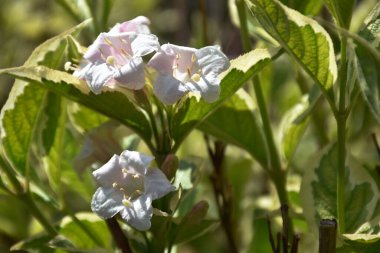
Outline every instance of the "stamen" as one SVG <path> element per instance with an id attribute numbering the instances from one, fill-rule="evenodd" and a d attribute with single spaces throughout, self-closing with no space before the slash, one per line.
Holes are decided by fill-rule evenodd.
<path id="1" fill-rule="evenodd" d="M 131 176 L 135 179 L 139 179 L 140 177 L 140 175 L 138 174 L 134 174 Z"/>
<path id="2" fill-rule="evenodd" d="M 108 45 L 112 47 L 113 46 L 111 41 L 107 38 L 104 37 L 103 39 Z"/>
<path id="3" fill-rule="evenodd" d="M 124 198 L 122 201 L 122 204 L 127 207 L 130 208 L 132 206 L 131 202 L 127 199 Z"/>
<path id="4" fill-rule="evenodd" d="M 196 57 L 195 54 L 192 54 L 191 61 L 194 62 L 196 61 Z"/>
<path id="5" fill-rule="evenodd" d="M 179 60 L 180 58 L 180 54 L 178 52 L 176 55 L 176 60 Z"/>
<path id="6" fill-rule="evenodd" d="M 100 53 L 102 59 L 106 61 L 106 58 L 104 53 L 102 49 L 100 48 L 98 49 Z"/>
<path id="7" fill-rule="evenodd" d="M 113 188 L 116 188 L 117 187 L 117 183 L 115 181 L 112 185 Z"/>
<path id="8" fill-rule="evenodd" d="M 122 171 L 124 174 L 129 174 L 129 173 L 126 168 L 123 168 Z"/>
<path id="9" fill-rule="evenodd" d="M 74 64 L 71 62 L 66 62 L 64 66 L 65 71 L 69 71 L 70 70 L 75 71 L 77 70 L 81 68 L 78 66 L 79 65 Z"/>
<path id="10" fill-rule="evenodd" d="M 192 75 L 191 78 L 193 81 L 198 82 L 200 81 L 201 75 L 198 73 L 196 73 Z"/>
<path id="11" fill-rule="evenodd" d="M 125 55 L 129 57 L 131 57 L 131 56 L 127 51 L 122 48 L 121 47 L 121 52 Z"/>
<path id="12" fill-rule="evenodd" d="M 113 65 L 115 62 L 115 57 L 113 56 L 108 56 L 106 60 L 106 63 L 110 65 Z"/>
<path id="13" fill-rule="evenodd" d="M 187 72 L 189 77 L 193 76 L 191 74 L 191 68 L 187 68 Z"/>

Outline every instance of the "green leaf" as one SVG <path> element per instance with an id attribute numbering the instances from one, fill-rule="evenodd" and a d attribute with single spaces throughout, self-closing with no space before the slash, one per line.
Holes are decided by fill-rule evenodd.
<path id="1" fill-rule="evenodd" d="M 209 206 L 206 201 L 201 201 L 194 205 L 194 206 L 180 222 L 177 227 L 173 227 L 172 233 L 172 238 L 174 238 L 174 244 L 182 243 L 190 241 L 206 233 L 215 228 L 219 225 L 219 222 L 214 220 L 208 220 L 204 219 L 207 213 Z"/>
<path id="2" fill-rule="evenodd" d="M 70 103 L 69 106 L 69 116 L 73 124 L 78 132 L 83 133 L 89 132 L 91 130 L 100 126 L 105 123 L 109 120 L 109 118 L 87 107 L 81 105 L 77 103 Z"/>
<path id="3" fill-rule="evenodd" d="M 298 145 L 308 125 L 310 117 L 308 117 L 302 121 L 298 122 L 297 120 L 310 106 L 307 97 L 303 97 L 301 102 L 297 104 L 288 111 L 284 116 L 281 125 L 280 129 L 281 151 L 284 157 L 289 164 L 292 159 Z"/>
<path id="4" fill-rule="evenodd" d="M 28 252 L 52 253 L 56 252 L 55 250 L 49 247 L 48 246 L 49 241 L 52 239 L 52 235 L 41 234 L 39 234 L 21 241 L 11 247 L 10 251 L 17 251 L 28 250 Z"/>
<path id="5" fill-rule="evenodd" d="M 355 4 L 355 0 L 324 0 L 324 2 L 327 7 L 335 19 L 337 24 L 343 28 L 349 29 L 354 8 Z"/>
<path id="6" fill-rule="evenodd" d="M 281 0 L 282 3 L 296 10 L 305 15 L 309 15 L 316 16 L 320 11 L 322 7 L 322 1 L 320 0 Z"/>
<path id="7" fill-rule="evenodd" d="M 99 248 L 99 243 L 108 249 L 111 249 L 111 244 L 112 238 L 110 233 L 105 222 L 92 213 L 80 213 L 76 215 L 82 226 L 84 226 L 91 232 L 95 238 L 91 238 L 80 226 L 77 222 L 73 221 L 70 217 L 65 217 L 62 221 L 60 225 L 59 234 L 67 238 L 76 248 L 83 249 L 90 249 Z M 96 237 L 97 243 L 93 242 Z"/>
<path id="8" fill-rule="evenodd" d="M 4 149 L 5 154 L 15 168 L 23 174 L 25 173 L 27 167 L 29 156 L 29 151 L 33 138 L 34 132 L 39 123 L 39 117 L 47 96 L 47 91 L 41 87 L 36 86 L 33 80 L 28 80 L 28 82 L 16 81 L 13 86 L 8 99 L 1 111 L 0 118 L 1 139 Z M 35 49 L 24 65 L 24 68 L 32 68 L 38 64 L 55 67 L 59 65 L 65 50 L 67 36 L 76 34 L 87 25 L 87 21 L 53 38 L 48 40 Z M 1 74 L 5 71 L 0 71 Z"/>
<path id="9" fill-rule="evenodd" d="M 337 170 L 337 160 L 338 154 L 337 145 L 334 145 L 321 159 L 319 165 L 306 173 L 302 181 L 301 192 L 302 205 L 304 209 L 304 214 L 307 221 L 312 228 L 316 233 L 320 218 L 337 218 Z M 345 211 L 346 229 L 348 233 L 353 233 L 363 224 L 370 221 L 374 213 L 379 195 L 376 184 L 364 168 L 357 164 L 351 156 L 348 162 L 349 168 L 346 168 Z"/>
<path id="10" fill-rule="evenodd" d="M 380 71 L 379 73 L 380 65 L 380 59 L 374 55 L 368 47 L 358 43 L 355 48 L 356 56 L 354 63 L 356 69 L 358 73 L 358 79 L 363 96 L 365 101 L 377 122 L 380 124 Z M 370 46 L 372 46 L 380 52 L 380 45 L 379 41 L 380 35 L 380 3 L 378 3 L 365 21 L 365 24 L 359 33 L 360 36 L 369 42 Z"/>
<path id="11" fill-rule="evenodd" d="M 275 58 L 279 53 L 277 49 L 272 50 L 266 49 L 256 49 L 231 61 L 231 65 L 229 69 L 222 74 L 221 89 L 220 99 L 215 102 L 210 104 L 203 100 L 199 100 L 194 96 L 187 99 L 178 107 L 172 121 L 172 137 L 175 142 L 174 151 L 179 147 L 183 140 L 190 132 L 194 128 L 204 120 L 208 116 L 220 105 L 228 98 L 232 96 L 240 87 L 254 75 L 256 74 Z"/>
<path id="12" fill-rule="evenodd" d="M 337 67 L 335 59 L 333 44 L 329 35 L 317 22 L 309 18 L 294 10 L 287 7 L 276 1 L 270 0 L 250 0 L 249 8 L 262 26 L 300 65 L 325 92 L 329 91 L 337 78 Z"/>
<path id="13" fill-rule="evenodd" d="M 268 159 L 266 149 L 266 144 L 261 127 L 258 123 L 258 121 L 254 112 L 254 105 L 250 96 L 243 90 L 239 90 L 236 94 L 229 99 L 202 123 L 197 127 L 201 130 L 206 133 L 244 149 L 250 153 L 264 168 L 268 167 Z"/>
<path id="14" fill-rule="evenodd" d="M 63 170 L 63 164 L 66 159 L 63 153 L 64 147 L 64 141 L 66 129 L 66 111 L 61 109 L 65 108 L 66 103 L 60 97 L 55 94 L 49 93 L 46 100 L 46 105 L 43 116 L 47 119 L 41 135 L 42 143 L 43 144 L 39 146 L 42 148 L 42 159 L 44 167 L 47 173 L 50 184 L 57 194 L 61 195 L 61 173 Z"/>
<path id="15" fill-rule="evenodd" d="M 133 103 L 129 99 L 126 94 L 118 91 L 105 91 L 98 95 L 89 92 L 88 86 L 75 77 L 67 73 L 41 66 L 34 67 L 20 67 L 1 70 L 0 73 L 5 73 L 21 79 L 35 82 L 50 90 L 88 107 L 120 122 L 133 130 L 145 140 L 147 144 L 150 144 L 151 130 L 150 125 L 143 111 Z"/>
<path id="16" fill-rule="evenodd" d="M 380 240 L 380 234 L 343 234 L 342 237 L 347 240 L 351 241 L 355 241 L 356 242 L 368 244 L 376 242 Z"/>

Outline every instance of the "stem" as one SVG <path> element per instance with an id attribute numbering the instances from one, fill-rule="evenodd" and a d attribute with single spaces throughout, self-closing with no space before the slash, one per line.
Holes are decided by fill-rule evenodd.
<path id="1" fill-rule="evenodd" d="M 161 144 L 158 132 L 157 127 L 156 121 L 151 107 L 150 106 L 147 110 L 148 115 L 150 119 L 153 132 L 154 138 L 155 138 L 156 146 L 156 150 L 160 150 Z"/>
<path id="2" fill-rule="evenodd" d="M 335 220 L 330 220 L 326 219 L 320 221 L 319 230 L 319 253 L 335 253 L 336 249 L 336 236 L 337 224 Z"/>
<path id="3" fill-rule="evenodd" d="M 253 79 L 253 85 L 257 101 L 257 103 L 262 120 L 263 124 L 263 129 L 268 147 L 269 154 L 271 163 L 269 166 L 270 170 L 269 173 L 273 182 L 274 182 L 278 195 L 281 205 L 288 205 L 289 207 L 289 202 L 286 190 L 286 171 L 282 170 L 280 158 L 279 154 L 276 147 L 270 122 L 265 102 L 262 88 L 259 79 L 256 75 Z M 246 15 L 245 4 L 243 0 L 236 0 L 236 3 L 238 11 L 240 24 L 241 30 L 240 28 L 243 43 L 244 51 L 248 53 L 251 49 L 251 46 L 249 38 Z M 291 219 L 289 219 L 289 226 L 292 235 L 294 230 L 293 225 Z"/>
<path id="4" fill-rule="evenodd" d="M 211 179 L 212 184 L 216 203 L 218 208 L 219 215 L 223 229 L 225 233 L 231 253 L 237 253 L 239 252 L 234 231 L 235 225 L 232 219 L 232 205 L 231 188 L 229 187 L 224 175 L 223 170 L 222 164 L 224 159 L 225 153 L 225 144 L 221 142 L 215 142 L 214 150 L 213 151 L 209 143 L 208 137 L 205 134 L 205 140 L 209 156 L 212 162 L 213 168 L 214 170 Z"/>
<path id="5" fill-rule="evenodd" d="M 123 253 L 132 253 L 127 237 L 126 237 L 121 228 L 115 217 L 111 218 L 106 220 L 107 225 L 117 245 L 121 251 Z"/>
<path id="6" fill-rule="evenodd" d="M 346 149 L 346 119 L 347 117 L 345 101 L 346 95 L 347 68 L 346 54 L 347 46 L 347 38 L 342 37 L 341 44 L 341 67 L 340 72 L 339 95 L 339 109 L 337 117 L 338 145 L 338 167 L 337 190 L 337 214 L 340 234 L 345 232 L 345 171 Z"/>

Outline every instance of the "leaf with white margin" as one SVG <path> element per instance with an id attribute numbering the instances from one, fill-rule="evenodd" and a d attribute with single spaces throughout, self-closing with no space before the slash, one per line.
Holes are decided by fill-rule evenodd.
<path id="1" fill-rule="evenodd" d="M 331 39 L 327 32 L 314 20 L 305 16 L 298 12 L 285 6 L 277 1 L 269 0 L 249 0 L 249 8 L 262 26 L 296 61 L 331 98 L 330 90 L 337 78 L 337 67 L 335 59 L 333 44 Z"/>
<path id="2" fill-rule="evenodd" d="M 188 99 L 182 100 L 176 110 L 171 123 L 172 125 L 172 131 L 171 136 L 175 143 L 173 150 L 176 151 L 184 139 L 190 132 L 193 129 L 199 124 L 217 108 L 228 98 L 232 96 L 239 88 L 253 76 L 256 74 L 281 53 L 278 49 L 266 49 L 255 49 L 231 61 L 230 68 L 224 72 L 220 74 L 219 78 L 221 78 L 221 92 L 218 100 L 213 103 L 208 103 L 194 96 L 190 96 Z"/>
<path id="3" fill-rule="evenodd" d="M 298 123 L 297 119 L 310 107 L 309 101 L 307 96 L 304 96 L 301 102 L 292 107 L 284 116 L 280 128 L 280 139 L 281 147 L 280 151 L 287 162 L 290 163 L 293 157 L 297 147 L 309 123 L 310 117 L 307 117 Z"/>
<path id="4" fill-rule="evenodd" d="M 107 116 L 116 120 L 130 128 L 140 135 L 146 143 L 150 143 L 151 131 L 150 125 L 143 111 L 134 104 L 129 99 L 124 93 L 110 89 L 105 91 L 98 95 L 90 93 L 89 89 L 86 84 L 82 82 L 77 78 L 70 74 L 61 71 L 55 70 L 42 66 L 38 66 L 34 67 L 19 67 L 0 70 L 0 74 L 8 74 L 17 78 L 33 82 L 35 87 L 41 85 L 46 88 L 65 97 L 88 107 Z"/>
<path id="5" fill-rule="evenodd" d="M 337 162 L 338 152 L 337 145 L 332 145 L 322 157 L 318 166 L 311 167 L 305 173 L 303 178 L 300 192 L 305 218 L 313 232 L 318 234 L 318 224 L 321 219 L 337 217 Z M 346 232 L 353 233 L 357 230 L 365 223 L 371 221 L 376 208 L 377 201 L 380 197 L 376 184 L 367 171 L 349 155 L 348 164 L 349 168 L 346 169 L 345 210 Z"/>
<path id="6" fill-rule="evenodd" d="M 7 101 L 1 110 L 0 119 L 1 139 L 5 154 L 14 167 L 23 175 L 27 169 L 30 149 L 35 130 L 39 123 L 39 117 L 44 104 L 48 96 L 48 92 L 41 87 L 33 85 L 33 80 L 28 80 L 25 82 L 17 80 L 13 86 Z M 77 26 L 50 39 L 43 43 L 35 49 L 25 63 L 23 68 L 32 68 L 33 66 L 42 65 L 56 67 L 60 64 L 66 47 L 66 38 L 71 35 L 77 35 L 82 29 L 88 25 L 89 21 L 85 21 Z M 5 71 L 0 71 L 1 74 Z"/>
<path id="7" fill-rule="evenodd" d="M 199 129 L 206 133 L 214 136 L 222 140 L 235 145 L 248 151 L 264 168 L 268 168 L 268 157 L 266 149 L 266 144 L 262 130 L 258 120 L 254 112 L 255 106 L 251 97 L 242 89 L 240 89 L 210 116 L 198 126 Z"/>
<path id="8" fill-rule="evenodd" d="M 375 55 L 365 46 L 359 43 L 355 47 L 356 56 L 354 60 L 355 67 L 358 73 L 358 79 L 363 96 L 365 101 L 377 122 L 380 124 L 380 59 Z M 378 3 L 367 17 L 364 23 L 364 26 L 359 33 L 360 36 L 369 42 L 369 46 L 373 46 L 373 49 L 380 52 L 380 3 Z"/>

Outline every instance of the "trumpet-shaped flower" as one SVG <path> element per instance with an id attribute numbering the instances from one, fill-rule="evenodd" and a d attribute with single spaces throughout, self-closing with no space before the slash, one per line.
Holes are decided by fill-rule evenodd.
<path id="1" fill-rule="evenodd" d="M 176 188 L 169 183 L 165 175 L 157 168 L 148 168 L 149 164 L 154 158 L 137 152 L 125 150 L 120 156 L 115 155 L 105 164 L 100 168 L 93 172 L 93 175 L 100 186 L 94 194 L 91 205 L 91 209 L 102 218 L 107 219 L 112 217 L 119 213 L 126 222 L 135 228 L 142 231 L 150 228 L 151 224 L 150 220 L 153 214 L 152 201 L 162 197 Z"/>
<path id="2" fill-rule="evenodd" d="M 158 50 L 159 46 L 158 38 L 154 35 L 149 33 L 148 27 L 149 21 L 146 17 L 138 17 L 130 21 L 115 25 L 108 33 L 101 33 L 83 56 L 83 61 L 81 65 L 81 69 L 74 72 L 74 75 L 86 81 L 89 86 L 90 90 L 97 94 L 101 92 L 104 86 L 122 86 L 127 88 L 136 90 L 144 87 L 145 83 L 144 69 L 142 56 L 143 56 Z"/>
<path id="3" fill-rule="evenodd" d="M 210 46 L 199 49 L 179 46 L 169 44 L 161 45 L 161 50 L 156 53 L 149 62 L 148 66 L 152 67 L 157 70 L 158 74 L 157 78 L 154 84 L 154 92 L 161 102 L 168 104 L 172 104 L 176 102 L 186 93 L 190 91 L 199 92 L 206 102 L 211 103 L 218 99 L 220 91 L 220 80 L 217 76 L 229 67 L 229 60 L 220 50 L 218 46 Z"/>

